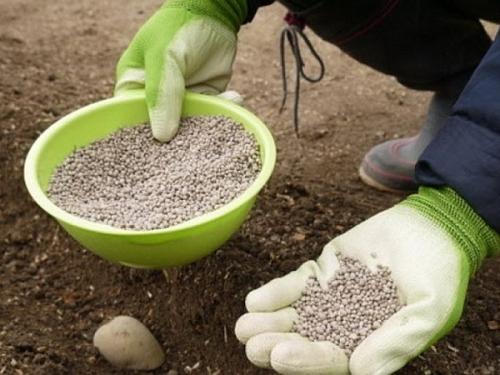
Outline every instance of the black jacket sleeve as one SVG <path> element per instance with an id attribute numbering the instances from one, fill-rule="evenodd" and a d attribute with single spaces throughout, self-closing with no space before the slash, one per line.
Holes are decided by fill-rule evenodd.
<path id="1" fill-rule="evenodd" d="M 448 185 L 460 194 L 491 227 L 500 232 L 500 33 L 472 76 L 454 107 L 452 114 L 433 142 L 429 145 L 420 158 L 416 167 L 416 179 L 419 184 L 424 185 L 439 186 Z"/>
<path id="2" fill-rule="evenodd" d="M 275 0 L 247 0 L 248 8 L 247 16 L 244 23 L 247 23 L 252 21 L 259 7 L 272 4 Z"/>

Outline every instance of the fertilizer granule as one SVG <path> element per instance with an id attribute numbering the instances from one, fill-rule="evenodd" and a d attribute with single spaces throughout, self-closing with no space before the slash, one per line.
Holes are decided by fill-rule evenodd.
<path id="1" fill-rule="evenodd" d="M 141 125 L 122 129 L 105 138 L 73 152 L 55 171 L 48 190 L 49 197 L 60 208 L 89 220 L 125 229 L 138 230 L 151 230 L 172 226 L 219 208 L 244 192 L 255 179 L 261 168 L 258 146 L 254 138 L 239 125 L 227 117 L 217 116 L 198 116 L 182 119 L 177 136 L 167 143 L 161 143 L 153 139 L 149 125 Z"/>

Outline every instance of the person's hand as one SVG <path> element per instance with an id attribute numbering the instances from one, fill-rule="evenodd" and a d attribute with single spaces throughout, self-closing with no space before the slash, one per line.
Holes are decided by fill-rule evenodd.
<path id="1" fill-rule="evenodd" d="M 247 314 L 243 315 L 236 324 L 235 333 L 239 340 L 246 345 L 246 354 L 250 361 L 259 367 L 270 367 L 282 374 L 389 374 L 400 368 L 451 330 L 460 318 L 469 280 L 486 255 L 492 254 L 500 250 L 500 236 L 494 231 L 450 188 L 421 188 L 418 193 L 408 198 L 400 204 L 369 219 L 329 243 L 318 260 L 305 262 L 300 268 L 249 293 L 246 299 Z M 359 260 L 371 270 L 376 270 L 379 263 L 390 269 L 404 307 L 386 321 L 358 345 L 349 360 L 340 348 L 327 341 L 313 342 L 291 331 L 298 314 L 290 305 L 300 297 L 309 277 L 316 277 L 323 288 L 334 275 L 339 266 L 336 253 Z"/>
<path id="2" fill-rule="evenodd" d="M 208 94 L 218 94 L 225 90 L 231 76 L 236 47 L 236 33 L 246 17 L 247 7 L 246 0 L 170 0 L 148 20 L 136 35 L 118 62 L 115 95 L 120 95 L 136 89 L 145 89 L 151 124 L 154 137 L 161 141 L 167 141 L 174 137 L 177 131 L 182 110 L 182 106 L 185 89 Z"/>

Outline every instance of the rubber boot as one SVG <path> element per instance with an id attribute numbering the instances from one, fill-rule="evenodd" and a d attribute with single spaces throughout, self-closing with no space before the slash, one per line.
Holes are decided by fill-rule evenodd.
<path id="1" fill-rule="evenodd" d="M 373 147 L 364 157 L 359 170 L 360 179 L 368 185 L 382 191 L 399 192 L 415 191 L 418 187 L 414 180 L 414 167 L 421 154 L 437 134 L 445 122 L 468 79 L 468 75 L 456 79 L 438 91 L 434 93 L 429 106 L 427 117 L 419 134 L 413 137 L 387 141 Z"/>

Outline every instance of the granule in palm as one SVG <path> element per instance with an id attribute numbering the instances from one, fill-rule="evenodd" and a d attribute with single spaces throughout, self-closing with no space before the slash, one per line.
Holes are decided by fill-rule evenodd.
<path id="1" fill-rule="evenodd" d="M 377 272 L 373 272 L 357 260 L 339 255 L 340 268 L 329 282 L 326 290 L 322 289 L 316 278 L 310 278 L 302 295 L 294 304 L 299 317 L 293 330 L 313 341 L 329 341 L 344 349 L 347 355 L 352 354 L 356 346 L 394 314 L 402 307 L 397 294 L 397 288 L 387 267 L 379 266 Z"/>

